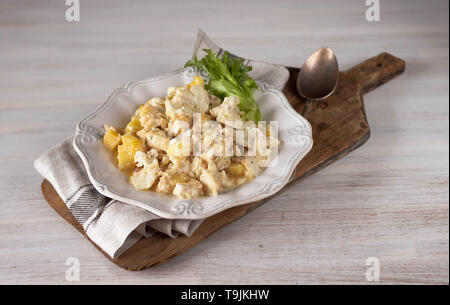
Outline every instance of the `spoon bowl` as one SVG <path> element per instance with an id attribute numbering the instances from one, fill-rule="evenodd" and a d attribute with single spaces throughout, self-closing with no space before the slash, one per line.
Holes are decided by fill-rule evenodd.
<path id="1" fill-rule="evenodd" d="M 339 70 L 336 57 L 333 51 L 329 48 L 320 48 L 309 57 L 302 66 L 297 79 L 297 90 L 300 95 L 308 99 L 315 100 L 323 99 L 331 95 L 335 90 L 337 86 L 339 75 Z"/>

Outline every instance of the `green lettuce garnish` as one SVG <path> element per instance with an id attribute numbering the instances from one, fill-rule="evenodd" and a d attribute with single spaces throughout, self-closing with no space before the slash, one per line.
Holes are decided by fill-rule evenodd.
<path id="1" fill-rule="evenodd" d="M 239 108 L 245 113 L 241 116 L 247 120 L 259 121 L 261 116 L 259 108 L 252 94 L 253 90 L 258 88 L 257 84 L 247 73 L 252 70 L 252 66 L 244 66 L 243 59 L 237 58 L 230 58 L 228 52 L 225 51 L 221 59 L 209 49 L 203 49 L 208 54 L 199 61 L 196 56 L 185 64 L 185 67 L 194 67 L 205 70 L 209 75 L 209 82 L 206 88 L 210 93 L 215 95 L 223 100 L 225 97 L 236 96 L 240 99 Z"/>

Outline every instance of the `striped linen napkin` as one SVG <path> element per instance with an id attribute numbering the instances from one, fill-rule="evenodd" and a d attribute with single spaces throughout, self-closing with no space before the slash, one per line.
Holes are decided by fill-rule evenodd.
<path id="1" fill-rule="evenodd" d="M 72 147 L 72 137 L 42 155 L 34 162 L 35 169 L 52 184 L 75 218 L 83 227 L 88 237 L 114 259 L 143 237 L 149 237 L 156 232 L 160 232 L 174 238 L 181 234 L 189 236 L 196 230 L 203 220 L 176 220 L 164 219 L 144 209 L 115 200 L 106 197 L 97 192 L 89 180 L 86 170 L 81 160 Z M 289 78 L 289 71 L 283 66 L 245 59 L 244 63 L 252 65 L 253 69 L 249 74 L 255 79 L 264 82 L 274 88 L 281 90 Z M 194 51 L 194 55 L 200 58 L 205 54 L 201 49 L 208 48 L 219 54 L 225 51 L 209 39 L 204 32 L 198 30 Z"/>

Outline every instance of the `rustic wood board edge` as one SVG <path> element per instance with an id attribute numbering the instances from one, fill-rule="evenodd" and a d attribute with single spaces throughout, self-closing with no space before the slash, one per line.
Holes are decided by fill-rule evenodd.
<path id="1" fill-rule="evenodd" d="M 340 72 L 340 82 L 335 93 L 323 102 L 314 104 L 305 115 L 313 126 L 314 148 L 298 165 L 292 180 L 281 192 L 297 181 L 309 176 L 348 154 L 365 143 L 370 138 L 370 130 L 365 113 L 362 95 L 385 83 L 403 72 L 405 68 L 405 62 L 387 53 L 382 53 L 345 72 Z M 142 270 L 163 262 L 186 251 L 226 225 L 240 218 L 280 193 L 278 193 L 264 200 L 232 208 L 210 217 L 204 221 L 191 237 L 180 236 L 174 240 L 159 233 L 151 237 L 142 239 L 117 258 L 112 258 L 88 238 L 81 225 L 77 222 L 50 183 L 45 178 L 41 185 L 43 196 L 50 206 L 64 219 L 72 225 L 98 249 L 105 257 L 118 266 L 131 271 Z M 295 92 L 295 81 L 299 68 L 288 68 L 290 72 L 290 78 L 283 91 L 286 96 L 297 112 L 302 113 L 304 109 L 304 100 Z M 337 120 L 332 115 L 340 117 L 343 132 L 350 133 L 348 139 L 341 140 L 333 125 Z"/>

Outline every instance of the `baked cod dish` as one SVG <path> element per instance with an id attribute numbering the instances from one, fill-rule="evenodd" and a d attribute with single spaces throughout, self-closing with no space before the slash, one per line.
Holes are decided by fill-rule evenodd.
<path id="1" fill-rule="evenodd" d="M 207 54 L 200 62 L 195 58 L 186 64 L 206 71 L 209 77 L 207 85 L 200 76 L 195 76 L 192 82 L 184 86 L 168 88 L 166 97 L 154 97 L 138 107 L 127 125 L 123 128 L 105 125 L 104 144 L 112 153 L 117 167 L 128 174 L 130 184 L 137 190 L 143 191 L 147 190 L 188 199 L 200 196 L 217 196 L 219 192 L 234 188 L 255 178 L 260 174 L 277 153 L 279 143 L 274 123 L 261 122 L 258 108 L 251 92 L 257 88 L 256 83 L 246 74 L 252 67 L 244 66 L 240 59 L 230 59 L 226 53 L 220 58 L 209 50 L 204 50 Z"/>

